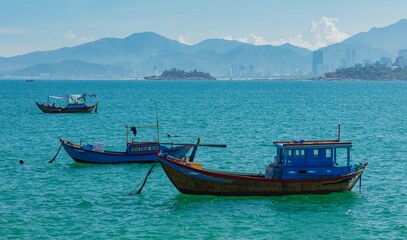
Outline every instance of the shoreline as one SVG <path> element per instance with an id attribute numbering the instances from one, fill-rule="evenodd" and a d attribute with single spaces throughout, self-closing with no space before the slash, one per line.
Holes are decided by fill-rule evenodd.
<path id="1" fill-rule="evenodd" d="M 139 77 L 141 78 L 71 78 L 67 79 L 67 78 L 63 79 L 51 78 L 41 78 L 35 79 L 29 82 L 42 81 L 368 81 L 372 82 L 383 81 L 391 82 L 396 81 L 407 81 L 407 79 L 380 79 L 376 80 L 366 79 L 342 78 L 306 78 L 308 77 L 300 78 L 241 78 L 234 78 L 220 77 L 216 79 L 146 79 Z M 27 78 L 0 78 L 0 81 L 23 81 L 27 82 Z"/>

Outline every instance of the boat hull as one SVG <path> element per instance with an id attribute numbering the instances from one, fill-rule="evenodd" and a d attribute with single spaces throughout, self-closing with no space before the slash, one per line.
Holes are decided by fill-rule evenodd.
<path id="1" fill-rule="evenodd" d="M 218 172 L 199 170 L 165 158 L 161 158 L 161 163 L 165 172 L 175 187 L 182 193 L 187 194 L 206 195 L 229 196 L 276 196 L 294 194 L 323 194 L 335 192 L 342 192 L 351 190 L 356 183 L 360 178 L 364 170 L 364 168 L 356 172 L 342 176 L 316 179 L 296 180 L 268 179 L 264 175 L 254 174 L 233 174 Z"/>
<path id="2" fill-rule="evenodd" d="M 61 140 L 61 143 L 68 154 L 74 161 L 82 163 L 99 164 L 110 164 L 133 163 L 152 163 L 158 160 L 155 150 L 143 151 L 135 153 L 120 152 L 108 151 L 100 152 L 89 150 L 84 149 L 79 146 L 74 144 L 68 143 L 64 140 Z M 164 151 L 170 154 L 177 156 L 181 158 L 185 156 L 188 152 L 190 150 L 191 146 L 182 145 L 184 146 L 169 148 Z"/>
<path id="3" fill-rule="evenodd" d="M 55 107 L 45 104 L 36 102 L 36 104 L 41 111 L 45 113 L 90 113 L 94 109 L 96 105 L 94 104 L 90 105 L 86 105 L 83 107 L 72 108 L 68 107 L 61 107 L 55 106 Z"/>

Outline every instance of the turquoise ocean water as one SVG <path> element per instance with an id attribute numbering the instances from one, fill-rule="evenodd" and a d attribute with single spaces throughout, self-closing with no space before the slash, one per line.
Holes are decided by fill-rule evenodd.
<path id="1" fill-rule="evenodd" d="M 405 239 L 407 234 L 407 82 L 282 81 L 36 81 L 29 83 L 22 81 L 0 81 L 0 239 L 136 239 L 145 238 L 188 239 Z M 223 197 L 182 195 L 173 187 L 160 166 L 156 166 L 141 194 L 132 196 L 127 195 L 145 176 L 152 164 L 90 165 L 75 163 L 63 150 L 52 164 L 48 163 L 59 147 L 58 137 L 67 138 L 75 142 L 104 142 L 107 149 L 120 151 L 125 149 L 125 125 L 155 125 L 155 104 L 158 108 L 162 141 L 195 142 L 199 135 L 202 143 L 221 143 L 229 145 L 226 149 L 200 148 L 195 159 L 207 168 L 244 172 L 263 172 L 275 153 L 271 142 L 279 140 L 308 139 L 335 139 L 337 135 L 337 123 L 341 122 L 341 140 L 353 141 L 352 158 L 354 162 L 370 162 L 363 177 L 362 192 L 356 187 L 350 192 L 321 195 L 299 195 L 276 197 Z M 44 114 L 35 106 L 34 101 L 46 101 L 48 95 L 60 95 L 85 92 L 98 94 L 99 110 L 96 114 Z M 155 131 L 140 129 L 136 140 L 155 140 Z M 182 137 L 168 139 L 167 133 Z M 19 159 L 25 159 L 25 164 L 19 165 Z"/>

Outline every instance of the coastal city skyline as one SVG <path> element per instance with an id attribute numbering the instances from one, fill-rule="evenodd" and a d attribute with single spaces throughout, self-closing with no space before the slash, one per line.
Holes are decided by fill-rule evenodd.
<path id="1" fill-rule="evenodd" d="M 367 31 L 374 27 L 378 28 L 386 26 L 406 17 L 403 9 L 407 8 L 407 2 L 396 0 L 386 2 L 378 1 L 344 1 L 328 4 L 319 0 L 314 0 L 305 2 L 283 1 L 223 1 L 219 2 L 207 1 L 203 4 L 198 1 L 178 1 L 169 3 L 165 1 L 117 1 L 113 2 L 85 1 L 57 1 L 41 0 L 39 1 L 1 1 L 0 6 L 0 13 L 3 17 L 0 26 L 0 57 L 8 57 L 20 55 L 35 51 L 43 51 L 75 46 L 107 37 L 122 38 L 137 32 L 152 31 L 185 44 L 195 44 L 207 39 L 217 38 L 240 41 L 257 45 L 280 45 L 286 43 L 313 50 L 341 41 L 358 33 Z"/>

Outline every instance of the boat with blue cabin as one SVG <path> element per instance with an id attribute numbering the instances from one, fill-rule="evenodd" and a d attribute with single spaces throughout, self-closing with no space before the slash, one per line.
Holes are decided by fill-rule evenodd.
<path id="1" fill-rule="evenodd" d="M 82 145 L 82 139 L 78 145 L 66 139 L 60 139 L 61 145 L 72 159 L 77 162 L 83 163 L 102 164 L 136 163 L 152 163 L 158 160 L 156 152 L 161 151 L 172 155 L 178 158 L 183 158 L 193 146 L 188 144 L 165 143 L 159 142 L 159 130 L 158 119 L 156 126 L 130 126 L 126 125 L 126 151 L 113 151 L 105 150 L 105 144 L 102 142 L 96 142 L 89 144 Z M 129 128 L 135 137 L 137 134 L 137 129 L 141 128 L 152 128 L 157 130 L 157 141 L 138 142 L 130 141 L 129 138 Z"/>
<path id="2" fill-rule="evenodd" d="M 73 143 L 66 139 L 60 139 L 60 141 L 65 150 L 74 161 L 81 163 L 104 164 L 134 163 L 154 163 L 157 159 L 156 151 L 161 151 L 175 156 L 178 158 L 184 157 L 188 152 L 192 146 L 186 145 L 178 146 L 165 146 L 157 142 L 128 142 L 126 145 L 126 149 L 124 152 L 114 151 L 109 151 L 104 149 L 104 143 L 96 142 L 92 144 L 87 144 L 83 146 Z"/>
<path id="3" fill-rule="evenodd" d="M 86 97 L 96 97 L 96 94 L 68 94 L 61 96 L 48 96 L 48 100 L 47 103 L 36 102 L 36 104 L 41 111 L 45 113 L 90 113 L 94 108 L 96 113 L 98 109 L 98 101 L 94 104 L 89 104 L 91 105 L 86 104 Z M 60 106 L 55 103 L 55 101 L 51 104 L 49 99 L 61 100 L 65 100 L 64 106 Z"/>
<path id="4" fill-rule="evenodd" d="M 181 193 L 188 194 L 230 196 L 273 196 L 293 194 L 322 194 L 336 192 L 350 191 L 359 180 L 361 185 L 361 178 L 368 162 L 352 164 L 350 156 L 352 142 L 340 142 L 339 135 L 337 140 L 284 141 L 274 142 L 273 145 L 276 149 L 276 154 L 273 160 L 266 168 L 264 173 L 237 173 L 221 171 L 205 170 L 200 163 L 190 162 L 171 156 L 166 153 L 159 153 L 160 161 L 165 173 L 173 184 Z"/>

